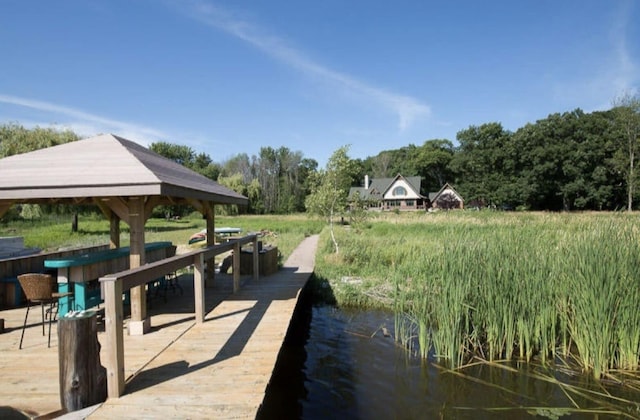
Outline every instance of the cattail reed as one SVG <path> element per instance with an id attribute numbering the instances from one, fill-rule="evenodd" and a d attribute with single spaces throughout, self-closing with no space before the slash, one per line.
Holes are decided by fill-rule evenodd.
<path id="1" fill-rule="evenodd" d="M 339 258 L 317 266 L 317 270 L 330 272 L 325 279 L 347 275 L 364 277 L 369 288 L 391 283 L 392 305 L 369 298 L 368 304 L 388 307 L 396 313 L 396 340 L 407 347 L 415 336 L 421 357 L 434 357 L 455 367 L 464 365 L 473 355 L 489 360 L 517 358 L 528 361 L 535 357 L 543 361 L 570 356 L 597 379 L 613 369 L 638 370 L 640 360 L 640 238 L 634 216 L 622 214 L 517 214 L 452 212 L 448 214 L 413 216 L 405 222 L 397 214 L 392 223 L 379 220 L 360 233 L 340 232 L 341 252 Z M 353 292 L 333 281 L 332 288 L 340 304 L 353 303 Z M 364 286 L 360 293 L 371 296 Z"/>

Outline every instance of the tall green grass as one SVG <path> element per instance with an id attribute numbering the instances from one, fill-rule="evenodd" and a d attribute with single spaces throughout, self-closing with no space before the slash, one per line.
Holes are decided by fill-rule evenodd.
<path id="1" fill-rule="evenodd" d="M 349 230 L 339 231 L 340 255 L 331 254 L 326 239 L 317 260 L 316 274 L 332 280 L 332 289 L 339 304 L 352 305 L 353 287 L 339 281 L 343 276 L 362 277 L 358 303 L 389 308 L 397 314 L 396 337 L 405 345 L 415 337 L 422 357 L 435 357 L 457 367 L 478 356 L 491 361 L 501 359 L 554 360 L 559 356 L 576 360 L 582 369 L 599 378 L 617 369 L 638 370 L 640 345 L 640 247 L 636 216 L 627 214 L 572 214 L 452 212 L 438 215 L 416 213 L 406 217 L 396 215 L 374 221 L 369 228 L 359 233 Z M 374 291 L 387 291 L 392 294 L 391 304 Z"/>

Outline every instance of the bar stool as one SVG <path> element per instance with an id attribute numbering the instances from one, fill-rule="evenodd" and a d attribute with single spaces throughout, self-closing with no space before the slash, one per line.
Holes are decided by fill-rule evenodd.
<path id="1" fill-rule="evenodd" d="M 28 273 L 17 276 L 20 284 L 25 294 L 27 301 L 27 310 L 25 316 L 19 347 L 21 350 L 30 307 L 36 304 L 40 304 L 42 316 L 42 334 L 45 335 L 45 324 L 47 318 L 49 327 L 48 346 L 50 348 L 51 328 L 51 323 L 56 319 L 58 307 L 57 304 L 59 298 L 72 295 L 72 293 L 56 293 L 57 283 L 55 278 L 51 274 L 33 273 Z M 45 311 L 45 305 L 49 306 Z"/>

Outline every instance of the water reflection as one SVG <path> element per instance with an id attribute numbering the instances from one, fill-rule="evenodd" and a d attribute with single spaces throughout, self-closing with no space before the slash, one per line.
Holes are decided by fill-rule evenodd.
<path id="1" fill-rule="evenodd" d="M 424 362 L 397 346 L 393 338 L 394 315 L 380 311 L 340 310 L 330 306 L 306 307 L 303 321 L 293 329 L 303 334 L 295 340 L 288 337 L 258 418 L 345 419 L 490 419 L 552 418 L 599 419 L 628 417 L 640 419 L 640 406 L 633 402 L 617 401 L 604 393 L 610 393 L 627 401 L 640 401 L 640 392 L 617 386 L 602 389 L 600 384 L 585 384 L 585 379 L 569 375 L 562 370 L 551 370 L 535 364 L 518 366 L 516 362 L 491 366 L 479 363 L 457 371 L 450 371 L 432 362 Z M 558 380 L 572 385 L 562 387 Z M 580 386 L 581 392 L 575 392 L 575 386 Z M 592 391 L 581 390 L 587 385 Z"/>

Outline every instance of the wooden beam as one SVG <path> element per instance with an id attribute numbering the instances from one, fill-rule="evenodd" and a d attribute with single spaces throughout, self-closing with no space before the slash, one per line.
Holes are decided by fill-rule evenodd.
<path id="1" fill-rule="evenodd" d="M 233 254 L 233 269 L 232 267 L 233 273 L 233 293 L 237 293 L 240 288 L 240 249 L 241 251 L 240 241 L 236 241 L 234 245 Z"/>
<path id="2" fill-rule="evenodd" d="M 192 199 L 187 199 L 188 203 L 193 207 L 199 212 L 204 215 L 206 215 L 206 208 L 205 203 L 202 202 L 198 200 Z"/>
<path id="3" fill-rule="evenodd" d="M 106 219 L 110 219 L 113 213 L 110 207 L 101 199 L 94 199 L 94 203 L 100 210 L 105 217 Z"/>
<path id="4" fill-rule="evenodd" d="M 120 218 L 113 212 L 111 212 L 110 221 L 110 248 L 115 249 L 120 248 Z"/>
<path id="5" fill-rule="evenodd" d="M 151 217 L 153 210 L 160 202 L 160 196 L 148 196 L 145 204 L 144 215 L 144 219 L 145 223 Z"/>
<path id="6" fill-rule="evenodd" d="M 259 278 L 259 257 L 258 240 L 258 236 L 256 235 L 252 243 L 253 245 L 253 278 L 256 282 Z"/>
<path id="7" fill-rule="evenodd" d="M 128 215 L 130 231 L 130 268 L 133 269 L 144 265 L 145 261 L 145 234 L 144 230 L 145 220 L 145 197 L 130 197 L 128 200 Z M 150 329 L 150 325 L 146 312 L 146 293 L 145 286 L 141 285 L 131 289 L 131 318 L 129 331 L 130 335 L 142 335 Z"/>
<path id="8" fill-rule="evenodd" d="M 194 258 L 194 295 L 195 313 L 196 323 L 203 323 L 205 315 L 205 282 L 204 275 L 205 275 L 203 254 L 201 253 Z"/>
<path id="9" fill-rule="evenodd" d="M 207 233 L 206 238 L 207 243 L 207 247 L 215 246 L 215 217 L 213 205 L 207 202 L 203 202 L 203 208 L 205 211 Z M 212 287 L 214 283 L 215 279 L 215 257 L 212 256 L 210 259 L 206 260 L 206 265 L 207 269 L 205 273 L 206 277 L 205 282 L 207 286 Z"/>
<path id="10" fill-rule="evenodd" d="M 4 202 L 0 202 L 0 219 L 2 218 L 11 207 L 13 204 L 13 202 L 11 201 L 2 201 Z"/>
<path id="11" fill-rule="evenodd" d="M 129 216 L 129 208 L 127 202 L 123 198 L 119 197 L 111 197 L 109 198 L 105 198 L 100 201 L 107 205 L 109 209 L 116 213 L 121 220 L 130 225 Z"/>
<path id="12" fill-rule="evenodd" d="M 124 347 L 123 328 L 123 324 L 122 281 L 103 282 L 104 289 L 105 309 L 105 316 L 104 320 L 106 337 L 105 363 L 107 371 L 107 392 L 108 398 L 117 398 L 123 395 L 125 387 Z"/>

